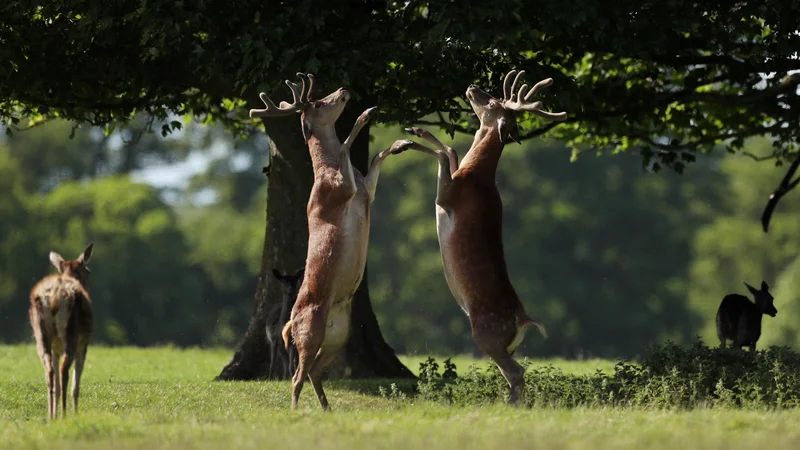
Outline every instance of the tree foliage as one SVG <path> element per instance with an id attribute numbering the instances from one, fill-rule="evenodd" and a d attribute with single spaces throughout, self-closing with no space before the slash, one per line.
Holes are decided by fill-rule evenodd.
<path id="1" fill-rule="evenodd" d="M 96 1 L 78 2 L 55 1 L 44 4 L 9 1 L 0 10 L 0 118 L 18 127 L 51 115 L 109 126 L 142 111 L 164 120 L 171 114 L 207 117 L 239 130 L 246 126 L 244 102 L 254 102 L 259 87 L 273 93 L 296 71 L 317 72 L 324 87 L 347 85 L 356 96 L 377 99 L 384 122 L 410 123 L 437 111 L 450 131 L 471 129 L 462 93 L 474 81 L 499 94 L 503 74 L 512 67 L 528 70 L 528 83 L 552 76 L 557 86 L 545 95 L 545 105 L 570 114 L 566 123 L 541 125 L 531 118 L 528 137 L 550 131 L 568 140 L 574 151 L 641 148 L 646 161 L 654 156 L 659 163 L 680 171 L 696 156 L 679 150 L 709 150 L 719 142 L 736 151 L 747 136 L 768 134 L 776 138 L 771 156 L 782 158 L 796 149 L 799 75 L 788 74 L 800 68 L 798 59 L 800 3 L 771 0 L 765 2 L 613 1 L 569 0 L 530 8 L 523 0 L 502 0 L 480 5 L 464 1 L 373 1 L 222 2 L 214 0 L 196 3 Z M 162 124 L 164 133 L 182 126 L 180 120 Z"/>

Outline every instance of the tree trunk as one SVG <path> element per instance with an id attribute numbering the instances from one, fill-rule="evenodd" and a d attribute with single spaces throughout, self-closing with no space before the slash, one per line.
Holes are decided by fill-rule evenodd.
<path id="1" fill-rule="evenodd" d="M 304 265 L 307 250 L 308 234 L 306 207 L 313 182 L 311 160 L 300 131 L 299 114 L 283 118 L 266 120 L 265 127 L 270 143 L 270 160 L 268 172 L 268 210 L 262 260 L 251 321 L 237 351 L 216 379 L 222 380 L 289 379 L 293 374 L 296 363 L 296 352 L 286 352 L 280 333 L 289 316 L 301 279 L 294 285 L 279 282 L 273 274 L 273 268 L 284 274 L 293 274 Z M 366 270 L 364 276 L 354 298 L 351 326 L 351 336 L 343 356 L 328 371 L 328 376 L 361 378 L 372 377 L 401 378 L 413 378 L 414 374 L 398 360 L 393 350 L 384 340 L 370 302 Z M 369 128 L 367 125 L 351 148 L 351 156 L 354 166 L 365 175 L 369 159 Z M 337 133 L 342 141 L 350 131 L 357 117 L 365 109 L 351 101 L 337 123 Z"/>

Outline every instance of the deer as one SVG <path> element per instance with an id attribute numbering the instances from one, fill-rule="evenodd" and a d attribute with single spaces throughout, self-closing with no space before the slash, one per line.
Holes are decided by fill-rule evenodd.
<path id="1" fill-rule="evenodd" d="M 296 361 L 296 353 L 289 348 L 285 359 L 279 352 L 278 343 L 282 336 L 282 325 L 289 321 L 289 315 L 296 299 L 298 290 L 304 278 L 305 266 L 302 266 L 293 273 L 282 273 L 278 270 L 273 268 L 272 273 L 274 278 L 283 284 L 284 291 L 284 295 L 280 304 L 276 304 L 270 312 L 267 319 L 266 332 L 266 338 L 270 348 L 270 377 L 276 375 L 275 370 L 277 366 L 276 362 L 281 358 L 287 371 L 295 367 Z"/>
<path id="2" fill-rule="evenodd" d="M 717 312 L 716 319 L 717 335 L 720 341 L 720 348 L 726 348 L 726 340 L 731 339 L 733 348 L 748 346 L 751 352 L 755 352 L 757 342 L 761 335 L 762 319 L 764 314 L 775 317 L 778 312 L 773 303 L 774 299 L 766 282 L 762 281 L 761 288 L 757 289 L 745 282 L 747 288 L 754 297 L 755 303 L 751 302 L 746 296 L 734 293 L 726 295 L 721 302 Z"/>
<path id="3" fill-rule="evenodd" d="M 481 351 L 491 358 L 499 368 L 510 389 L 509 404 L 518 406 L 524 391 L 524 368 L 512 357 L 529 328 L 535 328 L 546 338 L 547 332 L 544 326 L 530 318 L 510 281 L 505 260 L 502 237 L 502 201 L 495 183 L 496 170 L 505 145 L 512 141 L 519 143 L 519 133 L 515 115 L 519 112 L 527 111 L 550 120 L 561 121 L 566 119 L 566 112 L 554 113 L 543 111 L 541 102 L 530 100 L 536 93 L 552 84 L 552 77 L 541 81 L 528 90 L 528 85 L 522 85 L 517 92 L 517 84 L 525 72 L 520 70 L 509 87 L 510 78 L 518 71 L 512 70 L 506 74 L 503 84 L 503 99 L 499 100 L 473 84 L 468 87 L 466 96 L 480 123 L 471 146 L 459 164 L 456 151 L 445 145 L 428 131 L 417 127 L 406 128 L 406 131 L 431 143 L 435 148 L 419 144 L 406 147 L 437 157 L 439 163 L 435 204 L 437 233 L 446 282 L 457 303 L 469 318 L 472 337 Z"/>
<path id="4" fill-rule="evenodd" d="M 59 399 L 61 403 L 62 417 L 66 417 L 67 389 L 69 378 L 69 371 L 74 361 L 73 379 L 71 392 L 73 413 L 77 414 L 81 379 L 88 347 L 92 334 L 93 319 L 91 301 L 88 292 L 90 271 L 87 265 L 92 255 L 93 243 L 89 245 L 76 259 L 67 261 L 60 255 L 52 250 L 49 254 L 49 260 L 59 273 L 45 276 L 33 288 L 30 293 L 29 317 L 35 338 L 37 351 L 45 371 L 45 377 L 48 394 L 48 417 L 51 421 L 57 418 Z"/>
<path id="5" fill-rule="evenodd" d="M 350 148 L 361 130 L 375 115 L 377 107 L 368 108 L 359 117 L 343 143 L 336 136 L 334 125 L 350 98 L 348 90 L 342 87 L 322 99 L 315 99 L 315 75 L 297 73 L 302 85 L 285 80 L 292 93 L 294 103 L 282 102 L 277 107 L 264 92 L 258 94 L 266 108 L 250 110 L 250 117 L 277 117 L 300 113 L 302 134 L 311 155 L 314 180 L 307 207 L 309 237 L 304 277 L 289 319 L 281 333 L 286 349 L 290 339 L 294 342 L 298 355 L 297 367 L 292 378 L 292 410 L 297 408 L 301 392 L 306 378 L 311 382 L 323 410 L 330 411 L 330 406 L 322 385 L 323 372 L 335 361 L 349 339 L 353 296 L 362 279 L 366 262 L 369 232 L 370 206 L 375 198 L 380 166 L 389 155 L 400 153 L 413 144 L 411 140 L 398 140 L 385 150 L 375 155 L 365 176 L 352 166 L 350 159 Z"/>

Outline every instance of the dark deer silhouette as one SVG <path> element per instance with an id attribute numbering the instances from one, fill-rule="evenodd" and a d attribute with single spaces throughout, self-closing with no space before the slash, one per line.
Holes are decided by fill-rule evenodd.
<path id="1" fill-rule="evenodd" d="M 275 373 L 277 366 L 276 362 L 279 358 L 285 363 L 281 366 L 290 372 L 286 376 L 290 377 L 296 369 L 297 363 L 297 355 L 296 348 L 292 345 L 288 346 L 286 355 L 280 352 L 279 345 L 282 341 L 281 330 L 289 320 L 291 311 L 297 298 L 297 294 L 304 278 L 305 266 L 296 270 L 294 274 L 284 274 L 276 269 L 272 269 L 273 277 L 283 285 L 284 290 L 282 301 L 274 306 L 267 319 L 266 336 L 270 346 L 270 378 L 277 378 L 279 374 Z"/>
<path id="2" fill-rule="evenodd" d="M 769 293 L 769 286 L 763 280 L 759 291 L 745 282 L 744 284 L 753 295 L 755 303 L 751 302 L 747 297 L 739 294 L 729 294 L 724 297 L 719 307 L 716 317 L 717 334 L 720 341 L 720 347 L 725 348 L 727 339 L 733 340 L 733 347 L 742 348 L 749 345 L 751 353 L 755 351 L 757 342 L 761 335 L 762 321 L 763 314 L 775 317 L 778 311 L 773 304 L 774 297 Z"/>

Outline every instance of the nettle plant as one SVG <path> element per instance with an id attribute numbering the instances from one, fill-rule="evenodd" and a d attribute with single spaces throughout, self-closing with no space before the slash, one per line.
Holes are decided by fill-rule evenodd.
<path id="1" fill-rule="evenodd" d="M 619 361 L 611 374 L 598 369 L 595 373 L 576 375 L 566 373 L 551 364 L 539 366 L 526 359 L 521 364 L 526 368 L 525 379 L 524 404 L 530 407 L 551 407 L 570 408 L 583 406 L 598 407 L 628 406 L 654 408 L 684 408 L 724 406 L 729 407 L 787 408 L 800 406 L 800 353 L 786 347 L 774 347 L 753 353 L 730 349 L 710 348 L 698 340 L 687 349 L 673 343 L 650 347 L 639 362 Z M 493 365 L 483 370 L 472 366 L 462 375 L 457 375 L 455 367 L 449 360 L 445 361 L 445 372 L 440 375 L 438 362 L 430 358 L 420 365 L 420 378 L 418 384 L 418 396 L 424 399 L 458 405 L 473 405 L 504 402 L 507 391 L 502 373 Z"/>

